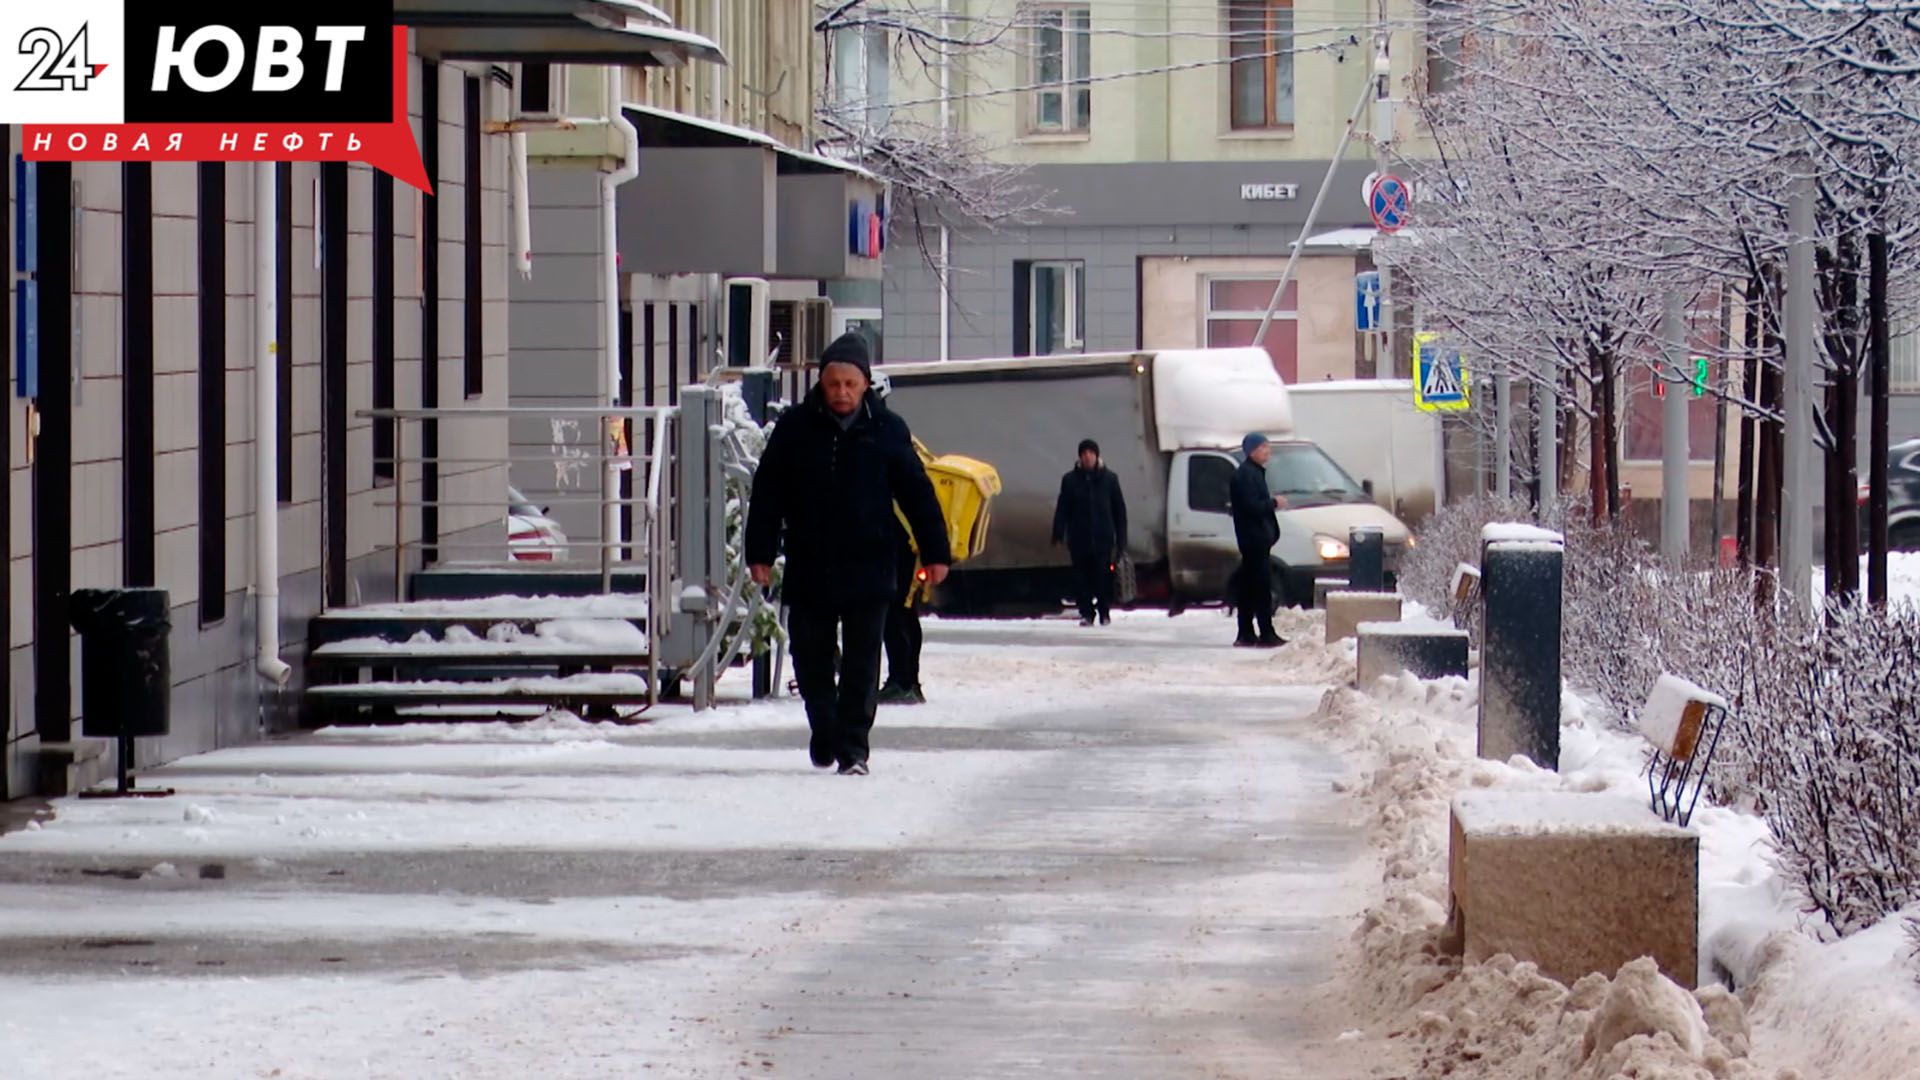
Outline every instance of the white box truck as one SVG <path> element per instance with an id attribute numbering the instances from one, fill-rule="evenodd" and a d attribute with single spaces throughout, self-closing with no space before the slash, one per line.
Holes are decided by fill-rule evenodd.
<path id="1" fill-rule="evenodd" d="M 1051 545 L 1051 526 L 1062 474 L 1074 466 L 1077 443 L 1092 437 L 1120 481 L 1130 517 L 1121 597 L 1179 606 L 1224 600 L 1238 557 L 1228 505 L 1229 480 L 1239 464 L 1241 437 L 1257 430 L 1275 443 L 1268 484 L 1289 501 L 1271 557 L 1277 597 L 1284 602 L 1310 603 L 1315 578 L 1346 574 L 1349 529 L 1376 525 L 1384 534 L 1388 572 L 1392 572 L 1410 534 L 1402 523 L 1375 503 L 1362 483 L 1295 430 L 1289 394 L 1263 349 L 1154 350 L 1081 356 L 884 365 L 878 369 L 891 383 L 890 405 L 929 447 L 994 464 L 1004 485 L 994 502 L 986 554 L 956 569 L 934 602 L 943 611 L 978 613 L 1055 610 L 1071 591 L 1068 553 Z"/>

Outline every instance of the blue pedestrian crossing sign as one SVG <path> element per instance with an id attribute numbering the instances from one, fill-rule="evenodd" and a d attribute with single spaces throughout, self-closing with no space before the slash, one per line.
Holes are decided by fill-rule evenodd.
<path id="1" fill-rule="evenodd" d="M 1466 357 L 1458 347 L 1442 344 L 1437 333 L 1428 332 L 1415 334 L 1412 353 L 1414 404 L 1423 411 L 1456 411 L 1470 408 L 1469 375 Z"/>

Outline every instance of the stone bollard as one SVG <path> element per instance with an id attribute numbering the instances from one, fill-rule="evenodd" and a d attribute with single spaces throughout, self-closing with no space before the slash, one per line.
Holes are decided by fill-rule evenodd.
<path id="1" fill-rule="evenodd" d="M 1326 599 L 1329 594 L 1334 592 L 1347 591 L 1349 583 L 1346 578 L 1319 578 L 1314 583 L 1314 608 L 1321 610 L 1326 609 Z"/>
<path id="2" fill-rule="evenodd" d="M 1356 686 L 1365 688 L 1381 677 L 1406 672 L 1424 680 L 1453 676 L 1464 678 L 1468 673 L 1468 634 L 1446 623 L 1427 619 L 1401 622 L 1366 622 L 1359 624 Z"/>
<path id="3" fill-rule="evenodd" d="M 1327 597 L 1325 639 L 1328 644 L 1356 635 L 1358 624 L 1365 622 L 1398 622 L 1402 612 L 1402 597 L 1390 593 L 1344 591 L 1329 593 Z"/>
<path id="4" fill-rule="evenodd" d="M 1384 571 L 1384 532 L 1379 526 L 1353 526 L 1349 532 L 1349 586 L 1352 591 L 1380 592 L 1385 590 Z"/>
<path id="5" fill-rule="evenodd" d="M 1557 769 L 1559 756 L 1563 542 L 1558 534 L 1526 526 L 1489 525 L 1483 536 L 1485 547 L 1482 564 L 1483 645 L 1478 726 L 1478 756 L 1502 761 L 1521 753 L 1543 768 Z"/>

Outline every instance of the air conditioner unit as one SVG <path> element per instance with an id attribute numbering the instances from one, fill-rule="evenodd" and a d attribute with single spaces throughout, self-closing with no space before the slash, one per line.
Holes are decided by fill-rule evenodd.
<path id="1" fill-rule="evenodd" d="M 514 88 L 515 118 L 542 120 L 558 119 L 566 113 L 567 84 L 566 80 L 567 66 L 563 64 L 538 62 L 523 62 L 515 65 Z"/>
<path id="2" fill-rule="evenodd" d="M 727 366 L 741 368 L 765 366 L 771 348 L 769 290 L 768 281 L 760 278 L 729 278 L 724 282 L 725 314 L 724 354 Z"/>

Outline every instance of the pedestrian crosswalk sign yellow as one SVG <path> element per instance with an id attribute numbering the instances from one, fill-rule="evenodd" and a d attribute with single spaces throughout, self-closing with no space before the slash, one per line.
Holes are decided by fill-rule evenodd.
<path id="1" fill-rule="evenodd" d="M 1466 357 L 1458 347 L 1442 344 L 1437 333 L 1427 332 L 1414 335 L 1412 355 L 1414 404 L 1423 411 L 1454 411 L 1470 408 L 1469 375 Z"/>

